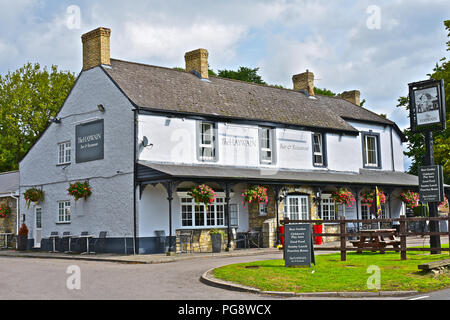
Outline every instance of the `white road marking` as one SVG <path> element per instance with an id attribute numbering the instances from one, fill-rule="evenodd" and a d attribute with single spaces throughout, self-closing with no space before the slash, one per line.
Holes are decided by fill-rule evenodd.
<path id="1" fill-rule="evenodd" d="M 416 300 L 428 298 L 431 296 L 421 296 L 419 297 L 418 297 L 410 299 L 408 300 Z"/>

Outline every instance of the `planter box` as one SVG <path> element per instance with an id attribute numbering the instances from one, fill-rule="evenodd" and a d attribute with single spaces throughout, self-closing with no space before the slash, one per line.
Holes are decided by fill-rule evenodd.
<path id="1" fill-rule="evenodd" d="M 18 235 L 17 237 L 18 245 L 17 250 L 20 251 L 25 251 L 27 248 L 28 237 L 25 235 Z"/>
<path id="2" fill-rule="evenodd" d="M 212 252 L 217 253 L 221 252 L 222 242 L 222 235 L 220 234 L 210 234 L 211 238 L 212 248 Z"/>

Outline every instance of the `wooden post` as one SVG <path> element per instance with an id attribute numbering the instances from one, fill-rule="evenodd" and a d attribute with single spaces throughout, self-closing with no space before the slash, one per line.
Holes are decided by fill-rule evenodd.
<path id="1" fill-rule="evenodd" d="M 345 217 L 342 217 L 341 215 L 340 220 L 340 239 L 341 261 L 346 261 L 346 239 L 345 235 L 346 231 Z"/>
<path id="2" fill-rule="evenodd" d="M 406 217 L 405 215 L 401 215 L 400 218 L 400 236 L 401 244 L 400 242 L 401 252 L 401 260 L 407 260 L 406 249 L 406 235 L 407 231 L 406 222 Z"/>

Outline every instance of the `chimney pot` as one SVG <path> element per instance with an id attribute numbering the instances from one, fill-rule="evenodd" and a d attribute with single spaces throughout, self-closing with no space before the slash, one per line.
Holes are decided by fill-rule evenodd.
<path id="1" fill-rule="evenodd" d="M 208 51 L 205 49 L 200 48 L 200 49 L 195 50 L 185 53 L 185 59 L 186 71 L 189 72 L 195 71 L 200 75 L 202 79 L 208 79 Z"/>
<path id="2" fill-rule="evenodd" d="M 83 70 L 87 70 L 100 65 L 110 65 L 110 38 L 111 30 L 108 28 L 100 27 L 82 35 L 83 51 Z"/>
<path id="3" fill-rule="evenodd" d="M 353 90 L 351 91 L 345 91 L 339 95 L 342 97 L 342 98 L 356 105 L 360 106 L 360 91 L 358 90 Z"/>
<path id="4" fill-rule="evenodd" d="M 299 74 L 295 75 L 292 77 L 294 90 L 297 91 L 305 90 L 310 96 L 314 96 L 314 74 L 307 69 L 306 72 Z"/>

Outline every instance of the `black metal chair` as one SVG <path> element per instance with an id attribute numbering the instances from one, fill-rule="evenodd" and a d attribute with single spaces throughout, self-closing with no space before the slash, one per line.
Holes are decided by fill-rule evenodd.
<path id="1" fill-rule="evenodd" d="M 234 241 L 236 250 L 237 249 L 240 248 L 248 248 L 248 245 L 247 234 L 242 232 L 238 232 L 237 233 L 236 228 L 232 228 L 233 241 Z M 240 243 L 243 243 L 241 246 Z"/>
<path id="2" fill-rule="evenodd" d="M 80 253 L 83 252 L 86 247 L 86 243 L 85 241 L 89 240 L 86 238 L 80 237 L 76 237 L 74 243 L 74 245 L 75 251 Z M 84 236 L 89 234 L 88 231 L 82 231 L 81 234 L 81 236 Z"/>
<path id="3" fill-rule="evenodd" d="M 166 244 L 166 235 L 164 230 L 155 230 L 155 234 L 158 239 L 157 240 L 157 244 L 159 245 L 158 252 L 161 251 L 163 252 L 161 253 L 166 253 L 168 250 L 168 244 Z"/>
<path id="4" fill-rule="evenodd" d="M 105 243 L 106 243 L 106 239 L 107 231 L 101 231 L 98 238 L 94 238 L 90 239 L 89 245 L 90 249 L 90 253 L 102 252 L 100 251 L 97 249 L 104 249 Z"/>

